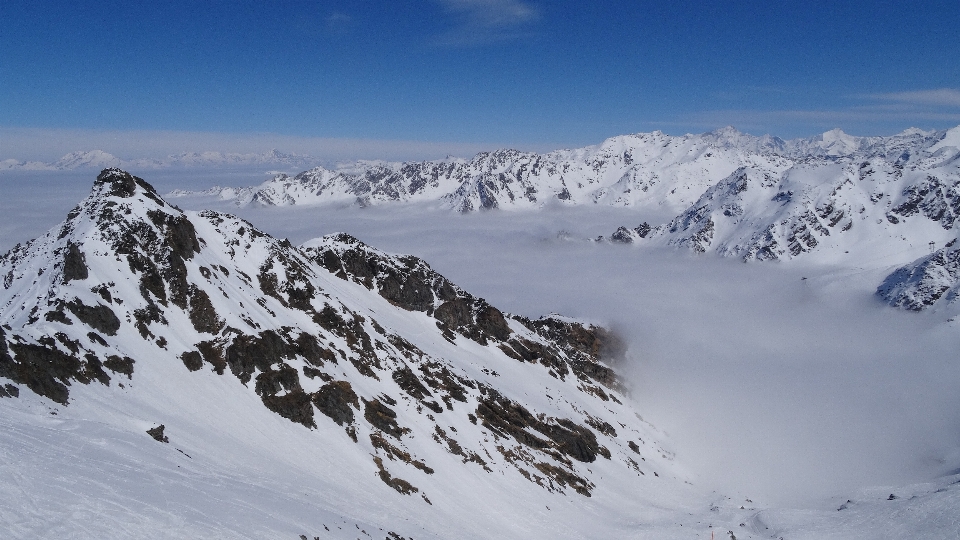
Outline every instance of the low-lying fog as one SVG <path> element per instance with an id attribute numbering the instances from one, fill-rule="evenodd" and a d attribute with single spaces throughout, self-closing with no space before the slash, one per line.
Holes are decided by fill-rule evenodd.
<path id="1" fill-rule="evenodd" d="M 183 198 L 170 201 L 186 209 L 212 208 L 238 214 L 266 232 L 298 242 L 337 231 L 347 232 L 382 250 L 420 256 L 453 281 L 503 310 L 533 316 L 555 312 L 602 323 L 616 330 L 631 346 L 621 367 L 643 417 L 668 434 L 678 461 L 696 474 L 700 485 L 767 504 L 790 506 L 827 504 L 826 497 L 846 497 L 859 487 L 908 484 L 941 475 L 960 467 L 960 377 L 960 328 L 945 322 L 945 315 L 904 313 L 885 307 L 872 294 L 886 270 L 818 266 L 810 262 L 748 264 L 682 252 L 597 243 L 585 240 L 645 220 L 658 224 L 669 216 L 618 209 L 548 208 L 538 212 L 486 212 L 463 215 L 425 206 L 277 208 L 239 209 L 215 201 Z M 2 251 L 55 225 L 88 190 L 94 174 L 63 211 L 53 203 L 45 205 L 39 192 L 3 186 Z M 6 213 L 16 199 L 16 218 Z M 170 187 L 143 174 L 160 188 Z"/>

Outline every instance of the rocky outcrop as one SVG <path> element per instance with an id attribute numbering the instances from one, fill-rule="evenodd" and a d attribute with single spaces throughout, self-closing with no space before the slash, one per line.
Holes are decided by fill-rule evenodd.
<path id="1" fill-rule="evenodd" d="M 641 433 L 645 429 L 632 414 L 611 363 L 622 355 L 622 344 L 607 330 L 554 315 L 535 320 L 508 315 L 460 288 L 416 257 L 385 254 L 346 234 L 331 235 L 297 247 L 263 233 L 244 220 L 216 212 L 185 213 L 165 202 L 146 181 L 119 170 L 106 170 L 97 178 L 90 196 L 68 215 L 67 220 L 49 233 L 0 257 L 4 286 L 0 294 L 0 377 L 8 380 L 0 397 L 19 395 L 19 385 L 62 406 L 75 401 L 78 384 L 96 393 L 135 387 L 141 366 L 162 363 L 186 377 L 225 376 L 282 422 L 291 422 L 315 431 L 334 424 L 362 452 L 373 459 L 378 478 L 402 495 L 418 494 L 428 503 L 421 477 L 438 471 L 422 455 L 435 455 L 433 447 L 462 464 L 489 472 L 511 470 L 544 489 L 590 495 L 596 483 L 583 465 L 614 456 L 621 444 L 612 426 Z M 524 403 L 525 390 L 536 387 L 564 397 L 554 407 Z M 154 438 L 167 442 L 161 425 L 148 431 Z M 517 380 L 503 380 L 501 370 L 522 373 Z"/>
<path id="2" fill-rule="evenodd" d="M 955 240 L 929 255 L 897 269 L 886 277 L 884 281 L 877 289 L 877 294 L 892 306 L 915 311 L 920 311 L 937 306 L 955 302 L 960 290 L 960 248 Z"/>

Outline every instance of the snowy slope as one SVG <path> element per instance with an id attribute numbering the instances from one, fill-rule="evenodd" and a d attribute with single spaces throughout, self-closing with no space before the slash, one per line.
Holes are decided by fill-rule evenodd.
<path id="1" fill-rule="evenodd" d="M 301 534 L 339 537 L 330 529 L 414 537 L 619 536 L 643 523 L 657 523 L 660 531 L 679 529 L 678 513 L 689 507 L 707 508 L 709 497 L 694 492 L 657 431 L 637 415 L 604 357 L 616 360 L 619 342 L 605 330 L 556 316 L 535 320 L 508 316 L 449 282 L 418 258 L 386 255 L 346 235 L 333 235 L 296 247 L 262 233 L 245 221 L 216 212 L 184 213 L 164 202 L 147 182 L 111 168 L 98 177 L 92 192 L 58 228 L 0 257 L 0 342 L 2 491 L 0 528 L 16 537 L 258 537 Z"/>
<path id="2" fill-rule="evenodd" d="M 919 311 L 935 306 L 943 306 L 954 304 L 960 291 L 960 253 L 955 239 L 933 253 L 901 267 L 889 274 L 877 290 L 877 294 L 893 306 L 915 311 Z"/>
<path id="3" fill-rule="evenodd" d="M 802 538 L 955 537 L 960 533 L 956 476 L 917 486 L 882 488 L 846 495 L 827 510 L 789 510 L 702 490 L 674 459 L 664 435 L 640 417 L 611 369 L 621 352 L 617 339 L 602 329 L 558 316 L 534 320 L 507 315 L 453 284 L 419 258 L 386 254 L 344 233 L 313 239 L 298 248 L 264 234 L 248 222 L 217 212 L 182 212 L 162 200 L 147 183 L 115 169 L 100 175 L 91 194 L 56 229 L 0 257 L 0 530 L 10 538 L 491 538 Z M 762 189 L 766 178 L 744 168 L 746 184 Z"/>
<path id="4" fill-rule="evenodd" d="M 783 260 L 802 256 L 818 261 L 867 268 L 893 267 L 916 261 L 888 276 L 878 293 L 894 305 L 919 310 L 936 302 L 947 290 L 958 285 L 956 269 L 951 267 L 951 247 L 958 235 L 957 223 L 960 216 L 960 127 L 931 134 L 912 129 L 890 138 L 852 138 L 836 131 L 824 135 L 822 140 L 788 144 L 789 152 L 809 152 L 807 157 L 780 171 L 757 167 L 742 167 L 709 188 L 695 202 L 668 223 L 656 226 L 646 223 L 631 228 L 621 227 L 610 236 L 612 242 L 665 245 L 750 260 Z"/>

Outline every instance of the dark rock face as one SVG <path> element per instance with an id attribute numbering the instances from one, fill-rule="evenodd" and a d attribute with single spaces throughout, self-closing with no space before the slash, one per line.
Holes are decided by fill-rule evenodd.
<path id="1" fill-rule="evenodd" d="M 103 366 L 116 373 L 127 375 L 128 379 L 131 379 L 134 371 L 133 367 L 135 362 L 133 359 L 125 356 L 121 357 L 116 355 L 111 355 L 103 362 Z"/>
<path id="2" fill-rule="evenodd" d="M 611 235 L 610 240 L 613 242 L 618 243 L 629 244 L 634 242 L 634 240 L 630 230 L 625 227 L 621 226 Z"/>
<path id="3" fill-rule="evenodd" d="M 904 217 L 910 216 L 918 213 L 940 224 L 945 230 L 950 230 L 960 218 L 960 182 L 951 182 L 945 181 L 934 175 L 928 175 L 924 180 L 905 188 L 903 194 L 906 200 L 891 210 L 891 213 Z"/>
<path id="4" fill-rule="evenodd" d="M 0 398 L 3 398 L 7 397 L 12 398 L 19 398 L 19 388 L 11 384 L 5 384 L 2 386 L 0 386 Z"/>
<path id="5" fill-rule="evenodd" d="M 72 242 L 68 242 L 66 251 L 64 255 L 64 259 L 63 276 L 64 282 L 68 282 L 72 280 L 83 280 L 88 278 L 88 269 L 86 265 L 85 255 L 80 250 L 78 246 Z"/>
<path id="6" fill-rule="evenodd" d="M 297 370 L 281 362 L 276 367 L 270 366 L 256 376 L 255 390 L 267 408 L 283 417 L 308 427 L 315 427 L 313 416 L 313 408 L 310 395 L 304 392 L 301 387 Z"/>
<path id="7" fill-rule="evenodd" d="M 255 336 L 243 335 L 236 337 L 232 344 L 226 348 L 226 361 L 232 372 L 245 384 L 257 370 L 264 371 L 271 371 L 271 365 L 282 360 L 291 358 L 290 350 L 285 339 L 272 330 L 266 330 Z"/>
<path id="8" fill-rule="evenodd" d="M 383 482 L 400 493 L 406 495 L 417 493 L 419 489 L 403 479 L 393 477 L 389 471 L 384 467 L 382 458 L 378 457 L 374 457 L 374 462 L 377 466 L 379 471 L 378 476 Z"/>
<path id="9" fill-rule="evenodd" d="M 399 426 L 396 420 L 397 416 L 396 412 L 389 407 L 382 404 L 377 398 L 369 401 L 364 400 L 364 418 L 373 426 L 379 429 L 385 433 L 398 439 L 404 434 L 411 430 Z"/>
<path id="10" fill-rule="evenodd" d="M 37 394 L 66 406 L 69 393 L 67 386 L 71 381 L 83 376 L 83 364 L 80 360 L 53 347 L 31 344 L 12 343 L 9 347 L 16 357 L 15 361 L 8 356 L 2 359 L 3 363 L 0 367 L 0 375 L 25 385 Z"/>
<path id="11" fill-rule="evenodd" d="M 554 459 L 559 465 L 537 460 L 531 453 L 518 449 L 508 449 L 503 446 L 496 447 L 508 461 L 514 463 L 522 462 L 531 466 L 549 481 L 561 486 L 569 486 L 582 495 L 589 497 L 594 485 L 576 473 L 568 457 L 586 463 L 594 462 L 598 455 L 610 460 L 611 455 L 608 449 L 600 445 L 592 431 L 567 419 L 546 418 L 542 416 L 535 416 L 522 405 L 506 398 L 490 388 L 482 388 L 484 396 L 478 405 L 476 414 L 482 425 L 498 436 L 511 438 L 522 447 L 539 452 Z M 530 473 L 518 468 L 529 480 Z"/>
<path id="12" fill-rule="evenodd" d="M 101 184 L 107 187 L 109 195 L 126 198 L 135 195 L 137 182 L 135 177 L 124 171 L 117 169 L 104 169 L 97 178 L 95 183 L 95 187 Z"/>
<path id="13" fill-rule="evenodd" d="M 324 385 L 313 395 L 313 402 L 321 412 L 339 425 L 350 424 L 354 423 L 354 414 L 351 406 L 359 410 L 358 396 L 353 390 L 349 382 L 345 381 L 334 381 Z"/>
<path id="14" fill-rule="evenodd" d="M 409 395 L 419 401 L 423 401 L 425 397 L 432 396 L 430 392 L 420 381 L 407 365 L 393 372 L 393 380 Z"/>
<path id="15" fill-rule="evenodd" d="M 443 412 L 443 407 L 434 400 L 426 400 L 433 395 L 427 387 L 423 385 L 419 379 L 412 370 L 407 365 L 393 372 L 392 378 L 404 392 L 420 402 L 421 404 L 434 412 L 439 414 Z"/>
<path id="16" fill-rule="evenodd" d="M 942 301 L 950 301 L 957 297 L 960 283 L 960 251 L 954 241 L 930 255 L 919 259 L 892 272 L 877 289 L 876 294 L 892 306 L 915 311 L 921 311 L 929 308 Z"/>
<path id="17" fill-rule="evenodd" d="M 68 387 L 73 380 L 85 384 L 96 381 L 109 386 L 110 378 L 103 370 L 103 365 L 97 356 L 82 349 L 77 341 L 70 340 L 65 334 L 58 332 L 53 337 L 45 336 L 31 344 L 18 335 L 12 335 L 12 341 L 8 342 L 6 332 L 0 327 L 0 376 L 24 385 L 35 393 L 64 405 L 68 403 L 69 391 Z M 7 390 L 12 395 L 19 396 L 19 389 L 9 384 Z M 57 344 L 65 348 L 67 352 L 61 351 Z"/>
<path id="18" fill-rule="evenodd" d="M 109 336 L 115 336 L 120 327 L 120 322 L 113 311 L 109 307 L 102 304 L 95 306 L 87 306 L 81 303 L 77 298 L 72 301 L 65 304 L 66 308 L 77 317 L 80 321 L 94 329 L 99 331 Z"/>
<path id="19" fill-rule="evenodd" d="M 156 441 L 164 443 L 169 443 L 168 437 L 164 433 L 165 427 L 162 423 L 160 425 L 150 429 L 145 432 L 152 437 Z"/>
<path id="20" fill-rule="evenodd" d="M 579 323 L 551 317 L 532 320 L 521 317 L 513 317 L 519 322 L 562 350 L 563 354 L 553 348 L 522 339 L 511 339 L 499 347 L 507 354 L 520 361 L 537 362 L 554 370 L 560 378 L 564 377 L 568 369 L 582 381 L 594 381 L 610 389 L 622 391 L 622 384 L 615 372 L 601 361 L 615 362 L 621 359 L 625 351 L 626 346 L 615 334 L 603 328 L 594 326 L 585 326 Z"/>
<path id="21" fill-rule="evenodd" d="M 338 277 L 355 282 L 375 291 L 393 304 L 408 310 L 424 312 L 435 317 L 443 329 L 460 334 L 481 344 L 487 344 L 488 339 L 505 340 L 511 332 L 501 312 L 484 301 L 461 290 L 435 271 L 424 260 L 411 256 L 396 256 L 385 254 L 368 246 L 350 235 L 341 233 L 327 237 L 328 243 L 320 248 L 308 248 L 306 252 L 310 258 Z"/>
<path id="22" fill-rule="evenodd" d="M 309 428 L 315 428 L 313 408 L 310 395 L 305 393 L 302 389 L 298 389 L 281 396 L 275 395 L 268 395 L 262 396 L 262 401 L 267 408 L 285 418 Z"/>
<path id="23" fill-rule="evenodd" d="M 423 260 L 410 256 L 390 256 L 377 252 L 350 235 L 340 233 L 329 237 L 338 243 L 335 249 L 327 249 L 311 254 L 315 261 L 332 273 L 339 277 L 353 281 L 371 289 L 375 287 L 380 295 L 394 304 L 408 310 L 427 312 L 432 310 L 438 298 L 440 301 L 456 298 L 458 292 L 450 282 L 435 272 Z"/>
<path id="24" fill-rule="evenodd" d="M 181 356 L 181 360 L 189 371 L 199 371 L 203 366 L 203 359 L 198 351 L 186 351 Z"/>
<path id="25" fill-rule="evenodd" d="M 191 322 L 196 330 L 203 333 L 217 334 L 222 330 L 225 325 L 224 321 L 220 318 L 212 304 L 209 297 L 205 292 L 194 285 L 189 286 L 189 298 L 190 310 L 189 315 Z"/>
<path id="26" fill-rule="evenodd" d="M 154 224 L 164 232 L 165 245 L 169 247 L 171 253 L 182 260 L 191 260 L 195 253 L 199 253 L 201 249 L 193 224 L 183 215 L 174 216 L 160 211 L 149 211 L 148 216 Z"/>
<path id="27" fill-rule="evenodd" d="M 488 389 L 486 398 L 478 405 L 476 414 L 485 427 L 501 434 L 508 435 L 523 445 L 539 450 L 554 449 L 579 461 L 588 463 L 596 460 L 598 454 L 609 458 L 609 451 L 599 445 L 595 435 L 590 429 L 566 419 L 550 419 L 543 421 L 533 415 L 522 405 L 502 397 L 494 391 Z M 528 430 L 533 430 L 544 435 L 546 439 L 534 435 Z"/>

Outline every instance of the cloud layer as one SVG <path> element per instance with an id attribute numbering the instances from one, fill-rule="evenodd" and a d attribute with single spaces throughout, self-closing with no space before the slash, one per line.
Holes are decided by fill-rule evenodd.
<path id="1" fill-rule="evenodd" d="M 302 137 L 269 133 L 226 133 L 146 130 L 133 131 L 29 128 L 0 128 L 0 160 L 43 161 L 52 162 L 71 152 L 94 150 L 102 150 L 123 159 L 159 158 L 189 152 L 260 153 L 274 149 L 307 156 L 330 162 L 364 159 L 404 160 L 439 159 L 447 156 L 470 157 L 481 151 L 496 148 L 496 144 L 341 138 Z"/>
<path id="2" fill-rule="evenodd" d="M 524 34 L 530 25 L 540 19 L 540 11 L 530 3 L 517 0 L 437 0 L 457 21 L 455 26 L 442 34 L 438 39 L 439 44 L 454 46 L 467 46 L 482 45 L 514 39 Z"/>
<path id="3" fill-rule="evenodd" d="M 949 88 L 941 88 L 939 89 L 911 91 L 889 93 L 869 94 L 866 96 L 875 99 L 902 103 L 923 106 L 932 106 L 956 109 L 960 109 L 960 90 Z"/>

